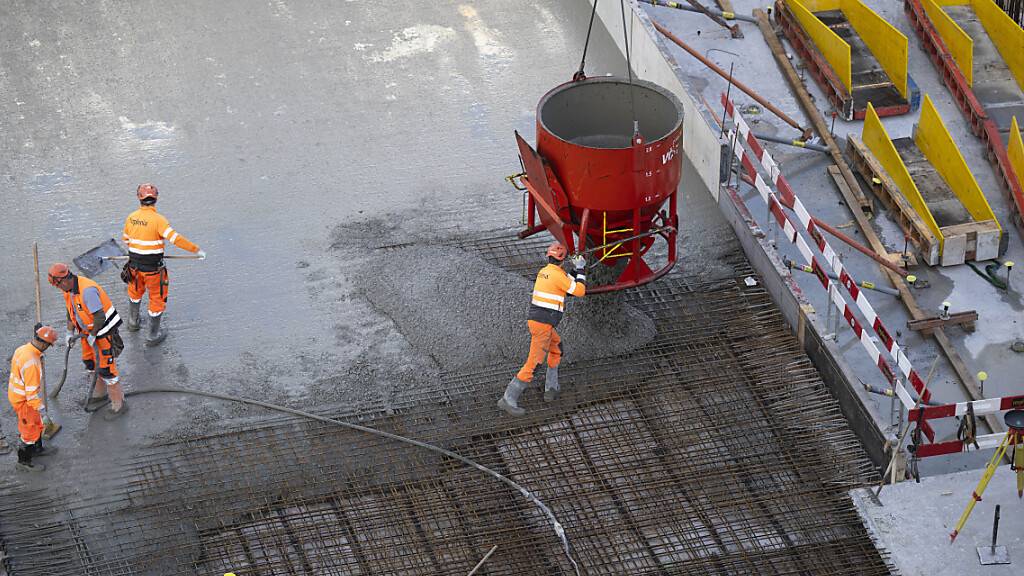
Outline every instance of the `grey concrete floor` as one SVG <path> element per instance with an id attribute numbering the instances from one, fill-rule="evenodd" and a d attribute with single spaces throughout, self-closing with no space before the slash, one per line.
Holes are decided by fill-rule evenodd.
<path id="1" fill-rule="evenodd" d="M 173 384 L 274 401 L 303 409 L 347 412 L 387 405 L 404 390 L 432 385 L 430 355 L 416 349 L 390 320 L 358 293 L 356 280 L 368 258 L 387 258 L 369 248 L 391 242 L 423 242 L 518 226 L 522 199 L 503 179 L 519 169 L 513 129 L 533 140 L 535 104 L 548 89 L 569 79 L 578 65 L 590 6 L 581 1 L 381 3 L 277 0 L 259 5 L 233 0 L 225 2 L 49 3 L 9 2 L 0 7 L 0 214 L 4 250 L 0 251 L 0 318 L 6 319 L 0 346 L 8 355 L 29 337 L 34 318 L 31 245 L 38 241 L 43 275 L 50 262 L 67 260 L 120 232 L 124 217 L 137 206 L 133 192 L 139 182 L 152 181 L 162 190 L 159 208 L 177 229 L 209 253 L 205 262 L 169 262 L 171 293 L 165 323 L 170 337 L 157 348 L 144 348 L 141 333 L 122 332 L 127 348 L 118 363 L 128 391 Z M 42 478 L 46 482 L 74 481 L 84 462 L 120 458 L 150 440 L 211 433 L 265 418 L 264 413 L 189 397 L 150 395 L 131 398 L 132 413 L 114 424 L 84 414 L 75 403 L 87 393 L 76 349 L 67 386 L 50 410 L 65 428 L 53 442 L 63 450 Z M 737 251 L 735 240 L 710 198 L 683 182 L 682 271 L 705 278 L 731 272 L 715 257 Z M 625 63 L 599 25 L 587 53 L 588 74 L 625 73 Z M 43 320 L 62 325 L 62 301 L 43 277 Z M 96 277 L 124 313 L 128 300 L 114 270 Z M 48 381 L 59 379 L 62 348 L 48 352 Z M 13 415 L 5 402 L 1 425 L 9 441 L 16 437 Z M 14 478 L 12 454 L 0 466 L 0 482 Z"/>
<path id="2" fill-rule="evenodd" d="M 574 2 L 294 2 L 270 2 L 4 3 L 0 10 L 0 216 L 4 250 L 0 251 L 0 316 L 6 320 L 0 346 L 8 355 L 30 336 L 34 315 L 31 245 L 38 240 L 43 274 L 51 261 L 67 261 L 108 237 L 118 237 L 124 217 L 137 206 L 133 192 L 139 182 L 152 181 L 161 189 L 160 209 L 176 228 L 208 252 L 206 262 L 170 262 L 169 338 L 157 348 L 144 348 L 141 335 L 121 331 L 127 347 L 119 362 L 127 390 L 174 383 L 305 406 L 381 404 L 408 366 L 370 376 L 359 367 L 373 361 L 389 367 L 410 352 L 394 325 L 351 292 L 360 252 L 386 232 L 451 235 L 517 226 L 521 198 L 502 178 L 519 170 L 513 129 L 533 137 L 535 104 L 547 89 L 570 78 L 577 65 L 589 13 Z M 261 416 L 188 398 L 148 396 L 135 399 L 132 416 L 115 423 L 85 417 L 75 403 L 85 392 L 75 350 L 68 384 L 52 410 L 65 427 L 56 441 L 66 452 L 53 466 L 60 474 L 73 470 L 76 461 L 119 452 L 156 435 L 210 431 L 232 417 Z M 592 72 L 621 72 L 618 54 L 597 29 L 588 58 Z M 43 278 L 43 319 L 60 324 L 63 303 Z M 122 312 L 128 308 L 122 282 L 111 270 L 98 277 Z M 49 353 L 49 381 L 59 378 L 59 349 Z M 2 427 L 10 441 L 16 434 L 8 406 Z"/>
<path id="3" fill-rule="evenodd" d="M 1018 377 L 1024 358 L 1010 350 L 1011 343 L 1024 337 L 1024 325 L 1020 313 L 1024 308 L 1018 282 L 1008 294 L 995 289 L 965 265 L 942 268 L 918 267 L 914 273 L 930 282 L 930 288 L 914 291 L 921 308 L 938 311 L 944 301 L 950 301 L 953 310 L 977 309 L 979 316 L 976 333 L 967 334 L 957 328 L 947 330 L 971 372 L 988 371 L 985 393 L 990 397 L 1018 393 L 1024 389 Z M 800 122 L 807 121 L 755 24 L 740 23 L 746 37 L 738 39 L 699 14 L 645 5 L 646 12 L 725 69 L 734 66 L 734 75 Z M 903 11 L 903 3 L 892 0 L 866 0 L 867 4 L 908 37 L 910 46 L 909 72 L 924 94 L 929 94 L 1009 237 L 1009 248 L 1002 260 L 1024 260 L 1024 243 L 1009 219 L 1011 206 L 996 180 L 992 165 L 986 160 L 984 144 L 968 132 L 968 126 L 914 34 Z M 859 239 L 851 214 L 825 170 L 832 161 L 824 154 L 768 143 L 768 147 L 801 200 L 813 214 Z M 869 294 L 872 305 L 909 355 L 916 369 L 924 378 L 939 351 L 936 344 L 906 329 L 907 314 L 900 301 L 880 294 Z M 671 52 L 681 66 L 695 95 L 703 95 L 720 117 L 722 113 L 719 98 L 728 83 L 672 44 Z M 838 340 L 847 361 L 862 380 L 882 387 L 885 382 L 849 329 L 839 329 Z M 950 365 L 944 359 L 939 362 L 930 386 L 939 402 L 954 402 L 967 400 Z M 874 263 L 836 240 L 830 241 L 855 279 L 885 282 Z M 936 473 L 984 466 L 985 453 L 928 459 L 921 464 L 923 473 Z M 873 224 L 890 251 L 903 251 L 903 234 L 878 205 Z M 795 138 L 798 133 L 767 111 L 747 117 L 755 131 Z M 798 273 L 797 281 L 820 316 L 826 315 L 826 294 L 814 276 Z M 882 119 L 891 138 L 909 137 L 919 113 L 915 111 L 907 115 Z M 895 420 L 890 418 L 890 399 L 862 393 L 879 423 L 895 431 Z M 743 184 L 744 197 L 758 222 L 767 229 L 766 208 L 755 191 Z M 808 73 L 805 83 L 827 119 L 831 111 L 823 93 Z M 834 125 L 835 135 L 860 134 L 863 123 L 837 120 Z M 780 253 L 799 262 L 799 253 L 780 235 L 776 235 Z M 764 5 L 750 0 L 738 0 L 733 3 L 737 13 L 749 14 L 751 10 Z M 733 88 L 734 100 L 742 107 L 756 102 Z M 936 426 L 940 437 L 950 436 L 956 431 L 951 422 Z"/>
<path id="4" fill-rule="evenodd" d="M 971 498 L 971 494 L 982 475 L 981 469 L 923 478 L 921 484 L 907 483 L 885 487 L 877 501 L 865 489 L 852 492 L 857 506 L 869 529 L 880 545 L 892 555 L 893 562 L 903 576 L 919 576 L 943 574 L 1007 575 L 1020 573 L 1024 558 L 1024 514 L 1020 513 L 1022 504 L 1017 494 L 1014 474 L 1005 463 L 997 471 L 955 542 L 950 543 L 949 536 Z M 977 547 L 991 545 L 994 511 L 997 504 L 1001 507 L 997 544 L 1008 548 L 1011 565 L 980 565 Z"/>

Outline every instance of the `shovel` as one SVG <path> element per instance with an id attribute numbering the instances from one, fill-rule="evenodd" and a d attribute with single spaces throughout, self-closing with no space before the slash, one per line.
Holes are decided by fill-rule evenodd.
<path id="1" fill-rule="evenodd" d="M 38 247 L 37 243 L 33 243 L 33 253 L 35 284 L 35 293 L 36 315 L 37 325 L 41 323 L 41 305 L 40 280 L 38 258 Z M 42 433 L 42 438 L 48 441 L 54 437 L 62 428 L 61 424 L 49 418 L 44 420 L 44 429 Z M 45 366 L 45 361 L 44 357 L 40 356 L 40 372 L 41 380 L 40 384 L 41 390 L 42 408 L 47 409 L 46 401 L 47 393 L 46 389 Z"/>
<path id="2" fill-rule="evenodd" d="M 123 247 L 112 238 L 73 259 L 74 264 L 82 273 L 91 278 L 96 276 L 105 270 L 108 262 L 115 260 L 128 260 L 129 256 Z M 199 255 L 164 255 L 162 259 L 200 259 Z"/>

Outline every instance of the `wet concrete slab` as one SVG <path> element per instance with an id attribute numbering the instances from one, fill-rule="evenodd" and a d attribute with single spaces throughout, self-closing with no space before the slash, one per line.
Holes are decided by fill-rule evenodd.
<path id="1" fill-rule="evenodd" d="M 175 228 L 209 253 L 205 262 L 170 261 L 170 297 L 165 322 L 171 336 L 157 348 L 144 348 L 141 333 L 122 332 L 127 348 L 119 361 L 127 390 L 176 384 L 272 400 L 312 409 L 328 405 L 374 405 L 391 392 L 388 375 L 367 371 L 367 364 L 385 364 L 409 352 L 396 328 L 351 290 L 367 245 L 366 222 L 376 227 L 370 237 L 391 229 L 440 236 L 517 227 L 522 199 L 503 179 L 519 169 L 513 129 L 532 139 L 535 104 L 547 89 L 568 80 L 577 68 L 589 13 L 579 2 L 394 2 L 275 2 L 256 5 L 241 1 L 72 5 L 9 2 L 0 7 L 0 217 L 5 249 L 0 254 L 0 317 L 6 319 L 0 347 L 9 353 L 28 338 L 34 318 L 31 245 L 38 240 L 42 267 L 72 258 L 106 239 L 119 236 L 124 217 L 137 206 L 133 191 L 140 182 L 153 181 L 161 191 L 159 207 Z M 68 383 L 52 410 L 65 427 L 55 442 L 66 449 L 51 478 L 72 470 L 77 459 L 117 453 L 150 437 L 213 432 L 228 419 L 259 418 L 261 414 L 193 399 L 161 395 L 134 398 L 132 415 L 113 424 L 85 416 L 74 403 L 86 393 L 75 351 Z M 624 73 L 624 64 L 603 29 L 597 28 L 587 58 L 589 73 Z M 56 289 L 43 285 L 43 320 L 62 325 L 62 304 Z M 112 270 L 97 278 L 123 312 L 128 308 L 123 285 Z M 49 381 L 59 377 L 59 351 L 49 352 Z M 5 412 L 2 429 L 13 439 L 13 417 Z M 412 369 L 402 365 L 390 374 L 397 380 Z"/>

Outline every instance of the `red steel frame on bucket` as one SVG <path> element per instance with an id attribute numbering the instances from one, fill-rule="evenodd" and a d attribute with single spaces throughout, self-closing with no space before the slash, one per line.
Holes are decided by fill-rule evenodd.
<path id="1" fill-rule="evenodd" d="M 931 396 L 907 357 L 891 337 L 866 298 L 817 227 L 814 219 L 795 195 L 774 161 L 750 130 L 742 116 L 736 111 L 732 102 L 723 95 L 722 100 L 728 116 L 734 118 L 735 130 L 729 130 L 730 140 L 736 135 L 749 146 L 782 195 L 784 200 L 779 200 L 762 178 L 739 141 L 734 146 L 734 153 L 791 242 L 796 245 L 824 287 L 832 296 L 832 301 L 847 321 L 882 373 L 893 387 L 904 408 L 908 410 L 908 421 L 916 422 L 931 443 L 916 446 L 915 453 L 918 458 L 967 451 L 971 445 L 960 440 L 934 442 L 934 432 L 927 420 L 950 417 L 980 416 L 1024 407 L 1024 395 L 1019 395 L 934 406 L 918 406 L 881 356 L 878 349 L 866 334 L 846 300 L 833 289 L 827 274 L 821 266 L 783 208 L 783 204 L 795 212 L 804 230 L 813 237 L 824 257 L 883 342 L 901 370 L 924 401 L 928 402 Z M 995 448 L 1003 441 L 1006 433 L 995 433 L 976 437 L 978 449 Z"/>
<path id="2" fill-rule="evenodd" d="M 925 11 L 919 0 L 904 0 L 904 8 L 912 25 L 922 42 L 922 47 L 930 57 L 969 123 L 973 134 L 983 140 L 988 147 L 990 161 L 994 161 L 996 174 L 1001 181 L 1013 206 L 1012 218 L 1020 233 L 1024 235 L 1024 191 L 1010 162 L 997 125 L 987 114 L 960 70 Z"/>

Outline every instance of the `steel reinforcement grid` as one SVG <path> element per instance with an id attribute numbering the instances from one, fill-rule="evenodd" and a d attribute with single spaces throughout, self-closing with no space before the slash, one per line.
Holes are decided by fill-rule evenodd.
<path id="1" fill-rule="evenodd" d="M 871 467 L 822 382 L 763 289 L 742 282 L 752 273 L 737 259 L 735 278 L 697 285 L 677 273 L 628 293 L 628 301 L 655 319 L 660 336 L 631 355 L 563 368 L 563 396 L 551 405 L 530 404 L 531 412 L 520 420 L 500 415 L 493 405 L 514 365 L 447 377 L 440 387 L 393 410 L 344 417 L 362 424 L 444 446 L 508 476 L 544 500 L 561 522 L 583 575 L 660 574 L 824 574 L 889 575 L 889 562 L 868 536 L 846 491 L 872 479 Z M 466 575 L 495 544 L 497 549 L 476 573 L 482 575 L 573 575 L 553 529 L 536 507 L 503 483 L 435 453 L 315 421 L 271 415 L 257 427 L 150 447 L 108 472 L 87 491 L 0 487 L 0 528 L 6 568 L 17 575 L 217 575 Z M 509 269 L 532 274 L 537 241 L 515 242 L 506 237 L 476 238 L 464 246 Z"/>

